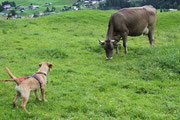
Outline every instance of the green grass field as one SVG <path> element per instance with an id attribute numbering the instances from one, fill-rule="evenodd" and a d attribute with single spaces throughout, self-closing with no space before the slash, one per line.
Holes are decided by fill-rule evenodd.
<path id="1" fill-rule="evenodd" d="M 48 82 L 46 88 L 46 97 L 49 102 L 42 102 L 36 101 L 33 92 L 31 95 L 27 105 L 27 110 L 33 113 L 29 114 L 20 109 L 13 108 L 12 103 L 15 96 L 15 82 L 8 82 L 0 81 L 0 119 L 4 120 L 17 119 L 31 119 L 36 120 L 47 119 L 51 120 L 66 119 L 75 119 L 79 120 L 92 119 L 104 119 L 108 120 L 113 119 L 134 119 L 143 120 L 147 119 L 156 120 L 176 120 L 180 119 L 180 41 L 180 12 L 158 13 L 158 18 L 155 33 L 156 43 L 153 48 L 149 46 L 149 42 L 146 36 L 134 37 L 128 37 L 128 47 L 129 53 L 125 56 L 123 46 L 119 55 L 113 55 L 113 60 L 107 61 L 105 58 L 105 53 L 103 49 L 98 43 L 98 39 L 104 40 L 106 36 L 108 22 L 111 14 L 116 11 L 82 10 L 84 11 L 71 11 L 34 19 L 0 20 L 0 79 L 6 78 L 10 78 L 4 68 L 7 65 L 16 77 L 21 77 L 33 75 L 39 68 L 38 64 L 43 61 L 48 61 L 53 63 L 53 67 L 52 72 L 48 73 Z M 20 100 L 17 105 L 20 106 L 22 100 Z"/>

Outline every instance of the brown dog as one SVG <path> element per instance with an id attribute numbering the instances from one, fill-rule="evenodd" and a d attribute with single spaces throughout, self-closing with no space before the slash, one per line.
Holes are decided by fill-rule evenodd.
<path id="1" fill-rule="evenodd" d="M 43 102 L 44 101 L 48 101 L 45 98 L 45 91 L 46 79 L 46 75 L 49 70 L 50 72 L 52 68 L 52 64 L 48 62 L 43 62 L 39 64 L 40 68 L 33 76 L 27 79 L 19 80 L 17 80 L 15 81 L 17 85 L 16 86 L 16 91 L 17 93 L 15 98 L 13 102 L 13 104 L 16 108 L 17 107 L 16 102 L 20 99 L 21 95 L 23 100 L 21 106 L 25 111 L 27 111 L 26 109 L 26 105 L 28 101 L 30 93 L 31 90 L 32 92 L 32 89 L 35 93 L 36 99 L 39 100 L 41 100 L 41 99 L 39 99 L 38 92 L 38 91 L 36 90 L 41 89 L 41 93 Z M 6 66 L 6 69 L 8 73 L 12 78 L 16 78 L 10 71 Z"/>

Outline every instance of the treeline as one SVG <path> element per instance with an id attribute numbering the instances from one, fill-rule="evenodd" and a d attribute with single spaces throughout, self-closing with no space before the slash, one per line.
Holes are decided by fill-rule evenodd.
<path id="1" fill-rule="evenodd" d="M 14 2 L 4 1 L 3 3 L 2 1 L 2 6 L 10 4 L 8 5 L 11 5 L 11 7 L 16 7 L 16 3 Z"/>
<path id="2" fill-rule="evenodd" d="M 12 7 L 16 7 L 16 3 L 14 2 L 13 2 L 6 1 L 2 2 L 2 6 L 0 3 L 0 11 L 1 13 L 4 9 L 5 4 L 6 5 L 10 5 Z"/>
<path id="3" fill-rule="evenodd" d="M 136 7 L 146 5 L 151 5 L 158 9 L 169 9 L 171 8 L 175 9 L 179 9 L 180 11 L 180 0 L 106 0 L 105 2 L 101 2 L 99 5 L 99 8 L 102 9 L 119 9 L 127 7 Z"/>
<path id="4" fill-rule="evenodd" d="M 0 11 L 1 13 L 4 9 L 4 8 L 1 4 L 0 6 Z"/>

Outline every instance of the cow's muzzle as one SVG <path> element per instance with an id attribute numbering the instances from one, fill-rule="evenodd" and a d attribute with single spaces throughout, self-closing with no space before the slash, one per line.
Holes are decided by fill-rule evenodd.
<path id="1" fill-rule="evenodd" d="M 110 58 L 106 57 L 107 60 L 112 60 L 113 57 L 108 57 Z"/>

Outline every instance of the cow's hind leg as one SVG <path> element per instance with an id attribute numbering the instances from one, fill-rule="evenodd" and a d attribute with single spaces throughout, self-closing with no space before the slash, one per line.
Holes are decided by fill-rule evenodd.
<path id="1" fill-rule="evenodd" d="M 125 52 L 126 55 L 128 53 L 127 46 L 127 35 L 125 35 L 121 38 L 123 39 L 123 44 Z"/>
<path id="2" fill-rule="evenodd" d="M 155 40 L 154 39 L 154 31 L 152 30 L 150 30 L 148 34 L 149 41 L 151 46 L 152 46 Z"/>

